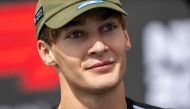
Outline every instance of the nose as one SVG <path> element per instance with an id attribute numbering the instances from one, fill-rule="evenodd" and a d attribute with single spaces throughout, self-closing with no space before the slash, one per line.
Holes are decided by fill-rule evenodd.
<path id="1" fill-rule="evenodd" d="M 93 55 L 101 56 L 106 52 L 108 51 L 108 46 L 107 46 L 101 41 L 96 41 L 90 49 L 89 48 L 88 54 Z"/>

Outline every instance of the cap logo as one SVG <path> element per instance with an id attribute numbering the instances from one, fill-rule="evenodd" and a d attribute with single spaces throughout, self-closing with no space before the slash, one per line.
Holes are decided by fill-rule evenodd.
<path id="1" fill-rule="evenodd" d="M 90 0 L 88 1 L 87 1 L 81 4 L 80 5 L 77 9 L 78 10 L 85 7 L 89 5 L 103 3 L 105 1 L 101 0 Z"/>
<path id="2" fill-rule="evenodd" d="M 34 20 L 36 26 L 40 20 L 44 17 L 43 7 L 40 7 L 35 16 L 35 19 Z"/>

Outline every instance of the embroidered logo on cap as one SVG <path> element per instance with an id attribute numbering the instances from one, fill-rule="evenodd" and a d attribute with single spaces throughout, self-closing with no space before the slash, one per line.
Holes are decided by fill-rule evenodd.
<path id="1" fill-rule="evenodd" d="M 88 1 L 87 1 L 81 4 L 80 5 L 77 9 L 78 10 L 85 7 L 89 5 L 103 3 L 105 1 L 101 0 L 90 0 Z"/>
<path id="2" fill-rule="evenodd" d="M 44 17 L 43 7 L 40 7 L 35 16 L 35 21 L 34 19 L 35 25 L 37 25 L 40 20 Z"/>

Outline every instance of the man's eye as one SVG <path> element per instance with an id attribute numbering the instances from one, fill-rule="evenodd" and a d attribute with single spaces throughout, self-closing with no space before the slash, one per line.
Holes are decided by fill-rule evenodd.
<path id="1" fill-rule="evenodd" d="M 108 24 L 103 27 L 103 31 L 110 32 L 108 31 L 113 31 L 116 27 L 117 26 L 110 24 Z"/>
<path id="2" fill-rule="evenodd" d="M 74 31 L 76 32 L 72 32 L 66 37 L 72 39 L 77 39 L 82 37 L 83 35 L 83 33 L 79 31 Z"/>

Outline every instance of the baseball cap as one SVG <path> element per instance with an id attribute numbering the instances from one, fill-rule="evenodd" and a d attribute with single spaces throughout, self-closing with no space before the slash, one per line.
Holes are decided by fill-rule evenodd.
<path id="1" fill-rule="evenodd" d="M 114 10 L 119 12 L 127 16 L 127 12 L 123 9 L 121 2 L 118 0 L 38 0 L 37 7 L 36 5 L 35 19 L 34 19 L 36 30 L 36 34 L 37 38 L 38 38 L 42 29 L 44 25 L 48 26 L 49 28 L 56 29 L 62 27 L 71 21 L 78 16 L 82 14 L 87 11 L 97 8 L 106 8 Z"/>

